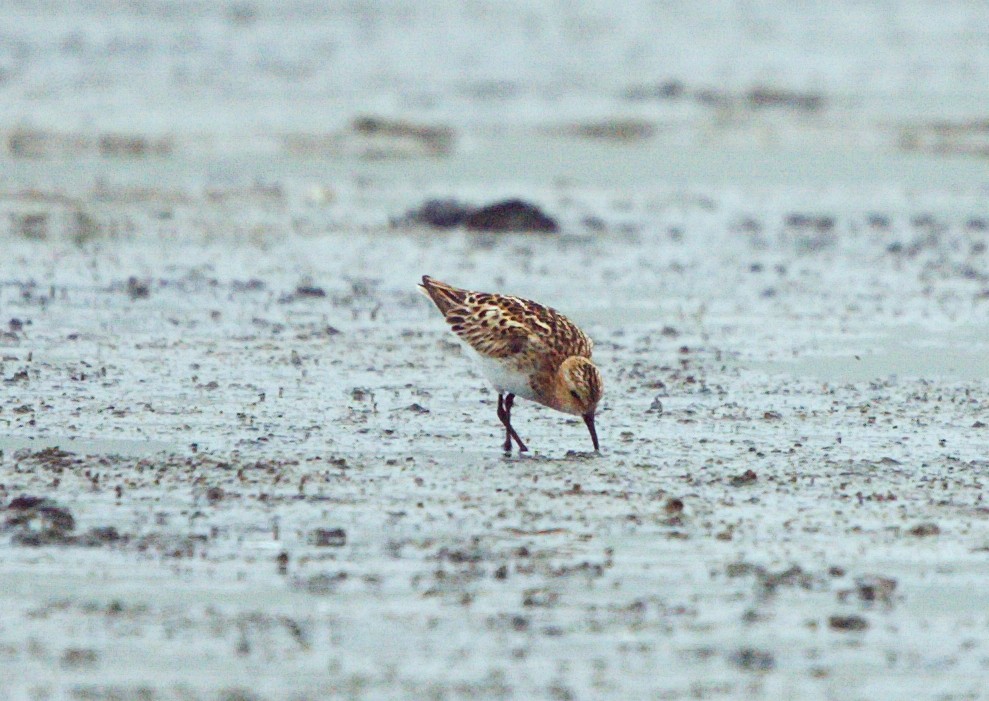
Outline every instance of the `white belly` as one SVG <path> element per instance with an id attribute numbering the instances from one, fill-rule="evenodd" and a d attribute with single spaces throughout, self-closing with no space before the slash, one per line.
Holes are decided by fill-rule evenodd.
<path id="1" fill-rule="evenodd" d="M 481 355 L 471 349 L 471 351 L 483 373 L 499 393 L 510 393 L 524 399 L 535 400 L 535 395 L 529 383 L 529 375 L 514 368 L 512 364 L 504 362 Z"/>

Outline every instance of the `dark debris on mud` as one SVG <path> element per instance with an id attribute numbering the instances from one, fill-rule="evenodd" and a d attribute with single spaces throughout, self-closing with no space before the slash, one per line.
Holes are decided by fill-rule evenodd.
<path id="1" fill-rule="evenodd" d="M 96 547 L 119 543 L 123 538 L 113 526 L 91 528 L 84 533 L 75 534 L 76 520 L 69 509 L 50 498 L 27 495 L 22 495 L 11 500 L 3 511 L 4 515 L 0 531 L 11 535 L 11 542 L 16 545 L 34 547 L 57 545 L 73 545 L 87 547 Z"/>
<path id="2" fill-rule="evenodd" d="M 531 232 L 556 233 L 560 229 L 558 222 L 535 205 L 519 199 L 510 199 L 479 207 L 472 206 L 452 199 L 433 199 L 425 202 L 419 207 L 392 221 L 393 228 L 418 225 L 439 229 L 450 229 L 461 226 L 470 231 L 483 232 Z"/>

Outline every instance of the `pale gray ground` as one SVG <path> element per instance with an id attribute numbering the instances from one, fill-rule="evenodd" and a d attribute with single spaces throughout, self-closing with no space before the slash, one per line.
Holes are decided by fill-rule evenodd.
<path id="1" fill-rule="evenodd" d="M 6 144 L 0 188 L 0 701 L 31 699 L 989 699 L 989 504 L 982 502 L 989 434 L 989 180 L 977 85 L 989 84 L 983 3 L 850 3 L 828 12 L 764 2 L 724 19 L 729 3 L 633 5 L 625 17 L 604 4 L 534 12 L 512 41 L 519 64 L 504 65 L 483 38 L 506 23 L 505 5 L 385 4 L 321 12 L 307 5 L 152 3 L 115 7 L 94 1 L 50 17 L 35 3 L 4 4 L 1 95 L 0 126 Z M 581 422 L 521 401 L 513 418 L 532 455 L 503 457 L 494 397 L 414 284 L 423 273 L 465 286 L 530 296 L 565 311 L 590 333 L 608 386 L 598 423 L 604 451 L 596 456 Z M 431 195 L 481 202 L 524 195 L 561 220 L 561 235 L 492 235 L 388 225 Z M 447 124 L 456 136 L 441 148 L 410 134 L 369 138 L 346 123 L 365 111 Z M 405 39 L 405 29 L 437 33 L 435 17 L 450 17 L 465 56 L 477 45 L 476 65 L 458 75 L 455 60 Z M 754 108 L 745 91 L 776 78 L 780 88 L 824 95 L 824 109 Z M 672 78 L 719 93 L 667 102 L 627 100 L 627 87 Z M 658 12 L 666 37 L 692 32 L 704 40 L 661 70 L 645 21 Z M 181 91 L 224 60 L 230 92 Z M 419 54 L 422 76 L 384 48 L 398 43 Z M 324 31 L 336 51 L 288 40 Z M 710 26 L 747 48 L 737 60 Z M 530 60 L 556 46 L 558 68 Z"/>

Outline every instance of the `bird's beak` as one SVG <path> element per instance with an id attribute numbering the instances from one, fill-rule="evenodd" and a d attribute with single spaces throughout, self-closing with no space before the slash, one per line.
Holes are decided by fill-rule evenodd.
<path id="1" fill-rule="evenodd" d="M 599 451 L 599 443 L 595 428 L 595 424 L 594 421 L 595 417 L 593 413 L 583 415 L 584 422 L 587 426 L 590 433 L 595 451 Z"/>

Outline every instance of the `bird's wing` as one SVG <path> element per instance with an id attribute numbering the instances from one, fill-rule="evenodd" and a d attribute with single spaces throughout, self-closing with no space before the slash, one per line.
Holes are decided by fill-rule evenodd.
<path id="1" fill-rule="evenodd" d="M 561 361 L 570 355 L 591 356 L 592 344 L 589 338 L 564 316 L 552 309 L 531 301 L 509 296 L 473 292 L 468 294 L 462 306 L 451 310 L 445 315 L 454 332 L 480 353 L 499 359 L 525 352 L 537 353 L 546 358 L 557 358 Z"/>
<path id="2" fill-rule="evenodd" d="M 454 332 L 480 354 L 495 358 L 504 358 L 517 355 L 540 345 L 539 333 L 524 323 L 498 302 L 497 296 L 480 293 L 470 293 L 463 306 L 451 308 L 446 314 L 446 319 Z"/>
<path id="3" fill-rule="evenodd" d="M 505 358 L 525 352 L 538 354 L 546 361 L 562 360 L 574 355 L 590 358 L 593 345 L 590 339 L 572 322 L 555 310 L 535 302 L 511 296 L 469 291 L 446 284 L 424 275 L 420 288 L 436 304 L 456 334 L 478 352 L 494 358 Z"/>

